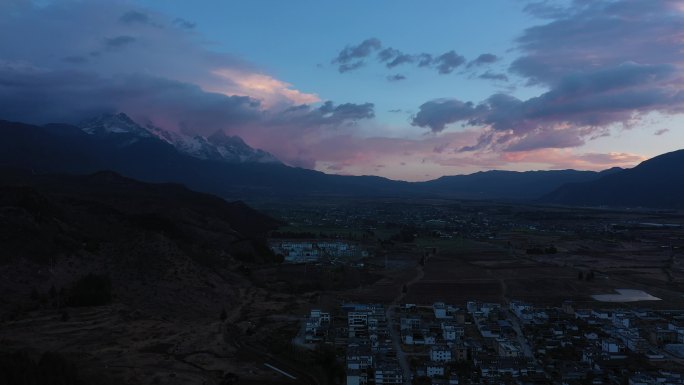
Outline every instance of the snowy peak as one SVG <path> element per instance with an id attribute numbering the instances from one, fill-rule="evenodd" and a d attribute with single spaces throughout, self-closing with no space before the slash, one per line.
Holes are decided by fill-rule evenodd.
<path id="1" fill-rule="evenodd" d="M 104 114 L 92 119 L 87 120 L 81 123 L 79 126 L 83 131 L 89 134 L 99 136 L 112 135 L 130 134 L 139 137 L 151 137 L 152 135 L 147 130 L 136 123 L 125 114 L 123 113 L 116 114 Z"/>
<path id="2" fill-rule="evenodd" d="M 191 136 L 167 130 L 148 124 L 144 127 L 140 126 L 124 113 L 106 114 L 83 122 L 78 126 L 86 133 L 100 137 L 127 137 L 134 136 L 133 140 L 127 143 L 132 144 L 139 138 L 155 138 L 171 145 L 180 152 L 199 159 L 221 161 L 229 163 L 281 163 L 276 157 L 269 153 L 259 149 L 255 149 L 246 144 L 239 136 L 228 136 L 221 130 L 208 137 L 198 136 Z"/>
<path id="3" fill-rule="evenodd" d="M 245 162 L 268 163 L 281 163 L 271 154 L 259 149 L 255 149 L 246 144 L 243 139 L 237 136 L 228 136 L 222 131 L 218 131 L 206 139 L 208 143 L 215 148 L 221 158 L 228 161 L 244 163 Z"/>

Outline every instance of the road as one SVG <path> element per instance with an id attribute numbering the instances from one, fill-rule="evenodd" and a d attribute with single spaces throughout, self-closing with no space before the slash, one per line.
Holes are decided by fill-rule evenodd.
<path id="1" fill-rule="evenodd" d="M 394 317 L 393 316 L 394 310 L 397 306 L 393 304 L 388 306 L 386 310 L 386 319 L 387 319 L 390 336 L 392 340 L 397 359 L 402 370 L 404 379 L 404 385 L 410 385 L 411 381 L 411 374 L 410 367 L 407 360 L 406 356 L 401 346 L 401 342 L 397 331 L 398 327 L 395 327 Z"/>
<path id="2" fill-rule="evenodd" d="M 518 342 L 522 349 L 523 349 L 523 353 L 525 357 L 532 358 L 534 361 L 535 359 L 534 355 L 528 341 L 523 332 L 520 323 L 520 321 L 510 310 L 506 309 L 507 319 L 510 321 L 513 328 L 516 333 Z"/>
<path id="3" fill-rule="evenodd" d="M 401 346 L 400 336 L 398 334 L 398 330 L 399 326 L 395 323 L 394 315 L 394 311 L 403 300 L 406 295 L 403 289 L 387 308 L 385 314 L 388 325 L 389 331 L 397 357 L 397 360 L 402 370 L 404 379 L 404 385 L 411 385 L 411 372 L 407 357 Z M 417 270 L 417 275 L 405 284 L 408 290 L 410 286 L 423 279 L 424 275 L 423 265 L 418 265 Z"/>

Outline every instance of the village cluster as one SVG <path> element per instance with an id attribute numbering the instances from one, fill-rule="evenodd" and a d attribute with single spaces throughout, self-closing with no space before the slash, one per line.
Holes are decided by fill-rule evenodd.
<path id="1" fill-rule="evenodd" d="M 347 385 L 423 384 L 442 385 L 469 384 L 610 384 L 651 385 L 684 384 L 684 375 L 678 374 L 673 363 L 684 361 L 684 311 L 601 309 L 586 309 L 568 301 L 557 307 L 538 307 L 517 300 L 502 304 L 470 301 L 463 308 L 441 303 L 424 306 L 409 304 L 386 306 L 378 304 L 345 304 L 331 313 L 315 309 L 305 318 L 299 336 L 293 341 L 302 348 L 314 349 L 323 345 L 333 346 L 338 352 L 338 360 L 345 365 Z"/>
<path id="2" fill-rule="evenodd" d="M 325 239 L 313 240 L 289 240 L 279 239 L 270 241 L 270 249 L 275 253 L 283 256 L 285 262 L 298 263 L 319 262 L 325 260 L 332 262 L 344 257 L 345 263 L 350 258 L 362 258 L 368 256 L 368 252 L 360 248 L 357 244 L 341 240 L 329 240 Z"/>

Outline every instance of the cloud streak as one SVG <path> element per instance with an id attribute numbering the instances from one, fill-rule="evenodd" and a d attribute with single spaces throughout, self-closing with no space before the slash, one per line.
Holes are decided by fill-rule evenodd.
<path id="1" fill-rule="evenodd" d="M 356 45 L 348 45 L 339 52 L 337 56 L 331 62 L 336 65 L 339 72 L 344 73 L 356 70 L 366 65 L 368 60 L 372 60 L 385 65 L 386 68 L 391 69 L 403 65 L 414 65 L 420 68 L 434 68 L 438 73 L 443 75 L 450 74 L 467 62 L 466 58 L 453 50 L 434 55 L 427 53 L 410 54 L 391 47 L 384 47 L 381 41 L 376 38 L 369 38 Z M 486 53 L 479 56 L 468 64 L 468 67 L 488 65 L 500 59 L 494 54 Z"/>

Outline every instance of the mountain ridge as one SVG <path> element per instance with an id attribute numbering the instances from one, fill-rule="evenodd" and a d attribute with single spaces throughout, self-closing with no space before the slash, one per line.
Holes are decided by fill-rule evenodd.
<path id="1" fill-rule="evenodd" d="M 633 168 L 617 173 L 605 175 L 598 179 L 582 183 L 567 184 L 541 197 L 539 201 L 543 203 L 574 205 L 640 207 L 669 208 L 684 208 L 684 150 L 678 150 L 659 155 L 643 162 Z"/>
<path id="2" fill-rule="evenodd" d="M 495 200 L 518 202 L 563 203 L 561 199 L 542 199 L 565 185 L 575 185 L 633 172 L 615 168 L 599 172 L 570 170 L 532 171 L 521 172 L 500 170 L 493 170 L 464 175 L 446 176 L 426 182 L 397 181 L 377 176 L 344 176 L 288 166 L 282 163 L 228 162 L 215 159 L 204 159 L 182 152 L 175 146 L 154 136 L 119 133 L 110 134 L 105 130 L 105 138 L 90 134 L 78 127 L 62 124 L 49 124 L 42 127 L 20 123 L 0 121 L 0 152 L 0 166 L 30 169 L 38 173 L 61 173 L 84 174 L 105 170 L 111 170 L 126 176 L 148 182 L 173 182 L 183 184 L 194 190 L 218 195 L 227 199 L 269 200 L 290 199 L 309 199 L 313 197 L 385 197 Z M 633 205 L 638 201 L 618 202 Z M 650 169 L 649 175 L 661 175 Z M 607 199 L 598 203 L 605 204 L 611 200 Z M 649 201 L 643 198 L 646 206 Z"/>

